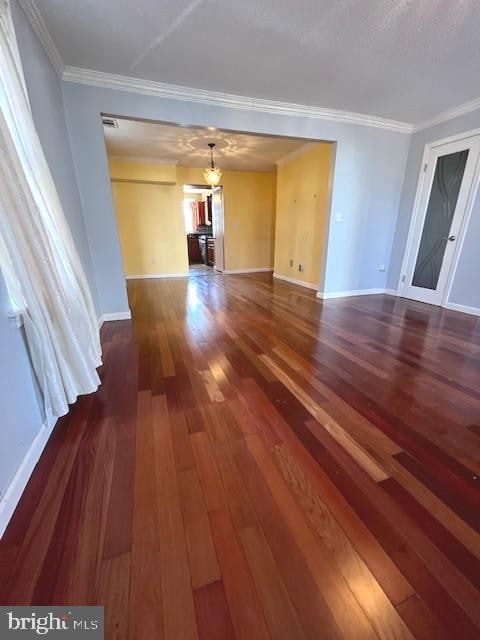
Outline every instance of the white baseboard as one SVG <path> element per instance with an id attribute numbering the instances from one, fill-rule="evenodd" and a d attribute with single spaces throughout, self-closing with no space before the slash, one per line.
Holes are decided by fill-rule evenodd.
<path id="1" fill-rule="evenodd" d="M 262 272 L 273 272 L 273 268 L 271 267 L 259 267 L 257 268 L 242 269 L 232 270 L 225 270 L 224 269 L 223 274 L 229 275 L 234 274 L 244 274 Z"/>
<path id="2" fill-rule="evenodd" d="M 139 274 L 129 275 L 125 276 L 127 280 L 150 279 L 164 279 L 169 278 L 188 277 L 190 273 L 186 272 L 180 273 L 156 274 Z"/>
<path id="3" fill-rule="evenodd" d="M 99 317 L 98 322 L 99 327 L 100 329 L 104 322 L 124 320 L 128 320 L 131 319 L 131 311 L 130 311 L 103 314 Z"/>
<path id="4" fill-rule="evenodd" d="M 3 535 L 36 465 L 46 445 L 56 423 L 56 419 L 49 419 L 41 426 L 4 494 L 0 502 L 0 540 Z"/>
<path id="5" fill-rule="evenodd" d="M 285 281 L 289 283 L 304 287 L 310 289 L 317 291 L 319 286 L 316 284 L 306 282 L 276 273 L 274 271 L 273 276 L 274 278 Z"/>
<path id="6" fill-rule="evenodd" d="M 480 316 L 480 308 L 462 305 L 456 303 L 448 302 L 445 304 L 445 308 L 459 312 L 466 313 L 471 315 Z"/>
<path id="7" fill-rule="evenodd" d="M 370 289 L 354 290 L 350 290 L 335 292 L 325 292 L 317 291 L 317 298 L 324 299 L 330 299 L 348 297 L 358 296 L 365 295 L 375 295 L 388 293 L 390 295 L 397 295 L 391 290 L 387 290 L 383 288 L 374 288 Z"/>
<path id="8" fill-rule="evenodd" d="M 385 294 L 397 297 L 401 297 L 397 289 L 390 289 L 375 289 L 355 290 L 339 292 L 326 293 L 318 291 L 317 294 L 317 298 L 324 299 L 340 298 L 347 297 L 365 295 Z M 451 302 L 447 302 L 444 306 L 444 308 L 451 310 L 476 316 L 480 316 L 480 308 L 458 304 Z"/>

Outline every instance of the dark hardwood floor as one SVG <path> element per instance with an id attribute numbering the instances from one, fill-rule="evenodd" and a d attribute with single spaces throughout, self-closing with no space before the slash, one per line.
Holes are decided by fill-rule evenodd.
<path id="1" fill-rule="evenodd" d="M 260 275 L 129 282 L 133 322 L 108 323 L 102 330 L 104 350 L 103 385 L 95 395 L 81 398 L 68 416 L 60 420 L 0 544 L 0 569 L 4 604 L 104 604 L 108 638 L 185 640 L 326 639 L 472 639 L 480 636 L 480 319 L 388 296 L 368 296 L 320 302 L 312 292 Z"/>

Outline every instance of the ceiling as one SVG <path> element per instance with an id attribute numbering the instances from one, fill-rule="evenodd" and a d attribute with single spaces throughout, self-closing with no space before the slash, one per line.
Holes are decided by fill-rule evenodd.
<path id="1" fill-rule="evenodd" d="M 480 85 L 480 2 L 476 0 L 238 0 L 79 0 L 37 0 L 37 5 L 65 64 L 189 87 L 373 115 L 414 123 L 430 118 L 438 113 L 478 97 Z"/>
<path id="2" fill-rule="evenodd" d="M 220 131 L 159 124 L 117 118 L 118 128 L 104 128 L 107 149 L 109 156 L 120 156 L 134 160 L 155 160 L 193 167 L 206 167 L 210 160 L 208 142 L 214 142 L 216 146 L 214 153 L 215 160 L 222 169 L 265 171 L 275 171 L 276 163 L 290 153 L 305 145 L 305 140 L 250 135 Z"/>

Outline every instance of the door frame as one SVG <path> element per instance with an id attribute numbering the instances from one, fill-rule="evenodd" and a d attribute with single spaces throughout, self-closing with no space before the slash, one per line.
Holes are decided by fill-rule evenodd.
<path id="1" fill-rule="evenodd" d="M 221 215 L 220 215 L 215 224 L 215 239 L 214 243 L 215 249 L 215 262 L 214 269 L 219 272 L 225 272 L 224 233 L 224 190 L 223 185 L 219 184 L 216 188 L 220 188 Z M 189 183 L 184 183 L 182 189 L 186 186 L 203 190 L 211 191 L 212 195 L 212 217 L 213 215 L 213 198 L 214 196 L 213 189 L 209 184 Z M 217 255 L 221 259 L 217 260 Z"/>
<path id="2" fill-rule="evenodd" d="M 403 297 L 403 292 L 405 288 L 405 281 L 408 263 L 415 239 L 415 232 L 420 216 L 425 212 L 420 209 L 422 193 L 424 188 L 427 174 L 426 167 L 428 156 L 433 149 L 450 143 L 457 142 L 470 138 L 480 136 L 480 128 L 478 128 L 425 144 L 418 179 L 412 214 L 397 287 L 397 295 Z M 457 239 L 440 306 L 445 307 L 448 303 L 454 278 L 458 264 L 473 206 L 480 181 L 480 154 L 474 169 L 472 183 L 467 198 L 465 209 Z"/>
<path id="3" fill-rule="evenodd" d="M 212 192 L 212 215 L 215 216 L 213 209 L 214 207 L 215 189 L 220 189 L 220 197 L 221 213 L 215 224 L 215 237 L 214 241 L 215 251 L 215 263 L 214 268 L 215 270 L 223 273 L 225 270 L 225 254 L 224 231 L 224 189 L 222 184 L 220 184 L 215 187 L 211 188 Z"/>

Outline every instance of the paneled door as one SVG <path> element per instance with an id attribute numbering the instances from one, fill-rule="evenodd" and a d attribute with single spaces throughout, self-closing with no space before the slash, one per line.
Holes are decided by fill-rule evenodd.
<path id="1" fill-rule="evenodd" d="M 457 245 L 465 229 L 464 220 L 474 185 L 474 181 L 480 154 L 480 137 L 479 135 L 432 147 L 429 151 L 424 169 L 423 182 L 417 203 L 416 214 L 413 221 L 401 296 L 436 305 L 444 305 L 446 291 L 457 250 Z"/>

